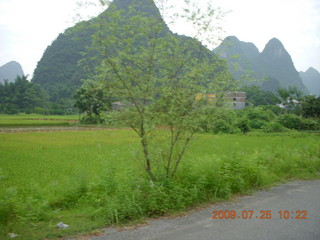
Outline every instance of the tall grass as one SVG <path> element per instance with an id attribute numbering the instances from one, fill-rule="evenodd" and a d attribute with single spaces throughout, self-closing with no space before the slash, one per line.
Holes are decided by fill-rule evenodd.
<path id="1" fill-rule="evenodd" d="M 140 161 L 139 143 L 133 132 L 126 130 L 109 130 L 96 132 L 38 133 L 0 134 L 0 237 L 6 239 L 9 232 L 20 235 L 20 239 L 39 239 L 57 237 L 91 230 L 102 226 L 132 222 L 148 217 L 158 216 L 187 209 L 198 204 L 228 198 L 234 194 L 248 193 L 254 189 L 269 186 L 278 181 L 295 178 L 309 179 L 319 177 L 320 164 L 319 135 L 292 133 L 266 135 L 262 134 L 244 135 L 212 135 L 206 134 L 198 135 L 192 144 L 174 180 L 169 181 L 158 172 L 157 181 L 150 181 L 144 174 L 143 165 Z M 61 221 L 70 225 L 69 229 L 57 229 L 56 224 Z"/>

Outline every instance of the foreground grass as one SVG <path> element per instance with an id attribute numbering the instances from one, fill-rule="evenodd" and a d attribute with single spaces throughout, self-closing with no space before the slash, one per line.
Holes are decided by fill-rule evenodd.
<path id="1" fill-rule="evenodd" d="M 68 126 L 73 124 L 77 121 L 79 117 L 75 115 L 69 116 L 56 116 L 52 115 L 48 116 L 46 115 L 32 114 L 26 114 L 8 115 L 0 114 L 0 127 L 28 127 L 49 126 Z"/>
<path id="2" fill-rule="evenodd" d="M 157 216 L 172 212 L 181 211 L 201 203 L 227 199 L 234 194 L 245 193 L 255 189 L 270 185 L 278 181 L 295 178 L 305 179 L 316 178 L 320 169 L 319 135 L 295 133 L 286 134 L 220 135 L 199 134 L 193 142 L 174 181 L 150 182 L 143 174 L 138 140 L 133 132 L 128 130 L 103 130 L 105 131 L 87 132 L 28 133 L 0 134 L 0 239 L 8 239 L 7 233 L 12 232 L 19 235 L 19 239 L 36 239 L 51 238 L 84 232 L 108 225 L 135 221 L 147 217 Z M 58 229 L 55 224 L 63 222 L 71 226 L 67 229 Z"/>

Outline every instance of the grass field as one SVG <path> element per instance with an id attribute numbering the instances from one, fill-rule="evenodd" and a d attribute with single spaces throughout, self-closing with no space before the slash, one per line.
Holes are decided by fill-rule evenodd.
<path id="1" fill-rule="evenodd" d="M 52 115 L 48 116 L 46 115 L 32 114 L 6 115 L 0 114 L 0 128 L 3 127 L 19 127 L 52 126 L 67 126 L 72 125 L 76 123 L 79 117 L 75 115 L 69 116 L 56 116 Z"/>
<path id="2" fill-rule="evenodd" d="M 294 178 L 307 179 L 319 177 L 320 163 L 320 134 L 286 133 L 282 134 L 220 135 L 201 134 L 196 136 L 189 149 L 176 178 L 173 182 L 151 182 L 144 176 L 142 164 L 140 160 L 140 146 L 136 136 L 131 130 L 103 130 L 91 132 L 84 131 L 74 132 L 46 132 L 34 133 L 0 134 L 0 239 L 9 239 L 8 233 L 18 234 L 20 239 L 39 239 L 59 237 L 72 234 L 82 233 L 108 225 L 139 221 L 144 218 L 182 211 L 198 204 L 226 199 L 235 194 L 247 193 L 254 189 L 272 185 L 276 182 Z M 61 221 L 71 226 L 67 229 L 58 229 L 55 225 Z"/>

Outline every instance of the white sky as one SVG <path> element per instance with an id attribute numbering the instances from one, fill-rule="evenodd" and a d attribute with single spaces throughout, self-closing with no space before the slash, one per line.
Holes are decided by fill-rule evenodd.
<path id="1" fill-rule="evenodd" d="M 225 32 L 224 36 L 234 35 L 238 37 L 241 41 L 252 42 L 262 51 L 265 45 L 271 38 L 276 37 L 282 42 L 292 58 L 298 71 L 306 71 L 309 67 L 313 67 L 320 71 L 320 0 L 212 0 L 213 6 L 221 7 L 227 11 L 231 11 L 225 18 L 223 27 Z M 0 0 L 0 66 L 12 60 L 17 61 L 22 65 L 25 73 L 31 76 L 37 64 L 48 45 L 50 45 L 55 38 L 68 27 L 73 26 L 73 16 L 75 16 L 76 0 Z M 180 31 L 187 34 L 187 31 Z"/>

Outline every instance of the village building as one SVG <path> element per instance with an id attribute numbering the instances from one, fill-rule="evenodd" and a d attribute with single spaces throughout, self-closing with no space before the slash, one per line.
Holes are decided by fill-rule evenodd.
<path id="1" fill-rule="evenodd" d="M 246 96 L 247 98 L 246 92 L 228 92 L 223 95 L 222 99 L 225 106 L 238 110 L 244 109 L 246 106 Z M 213 103 L 215 103 L 217 99 L 217 94 L 213 93 L 209 93 L 205 95 L 207 96 L 208 102 Z M 199 94 L 196 96 L 196 100 L 199 100 L 203 98 L 203 94 Z"/>
<path id="2" fill-rule="evenodd" d="M 226 103 L 231 103 L 231 107 L 234 109 L 239 110 L 244 109 L 246 106 L 246 92 L 229 92 L 225 94 L 224 98 Z"/>
<path id="3" fill-rule="evenodd" d="M 228 92 L 223 95 L 223 101 L 225 106 L 238 110 L 244 109 L 246 106 L 246 92 Z M 112 105 L 112 110 L 120 110 L 124 109 L 127 105 L 119 101 L 117 102 L 113 102 Z M 206 96 L 208 100 L 209 103 L 214 103 L 218 96 L 214 93 L 207 93 Z M 197 94 L 195 99 L 198 101 L 198 100 L 202 99 L 205 94 Z"/>

